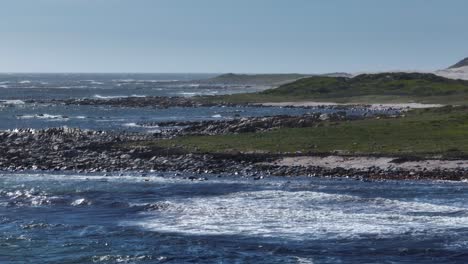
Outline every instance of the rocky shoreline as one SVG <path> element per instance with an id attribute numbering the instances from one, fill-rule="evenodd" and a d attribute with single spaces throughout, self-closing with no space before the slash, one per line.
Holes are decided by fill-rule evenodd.
<path id="1" fill-rule="evenodd" d="M 137 97 L 130 96 L 128 97 L 106 98 L 59 99 L 43 100 L 29 100 L 21 101 L 21 103 L 36 104 L 54 104 L 73 105 L 96 106 L 126 107 L 135 108 L 149 107 L 154 108 L 185 107 L 211 107 L 215 106 L 222 107 L 274 107 L 293 108 L 316 109 L 352 110 L 361 110 L 365 112 L 381 111 L 385 112 L 392 113 L 413 108 L 418 108 L 426 105 L 420 104 L 378 104 L 374 105 L 362 104 L 342 104 L 322 102 L 277 103 L 239 103 L 217 102 L 211 102 L 208 96 L 182 97 L 178 96 L 169 97 L 163 96 L 155 96 Z M 442 106 L 440 105 L 427 105 L 428 107 Z"/>
<path id="2" fill-rule="evenodd" d="M 48 104 L 80 105 L 89 106 L 101 106 L 124 107 L 140 108 L 141 107 L 163 108 L 176 107 L 194 107 L 226 105 L 226 104 L 203 103 L 188 97 L 176 97 L 154 96 L 149 96 L 147 97 L 125 97 L 102 99 L 91 98 L 75 99 L 63 99 L 41 100 L 26 100 L 25 103 Z"/>
<path id="3" fill-rule="evenodd" d="M 312 164 L 283 164 L 277 161 L 287 157 L 298 156 L 294 154 L 249 154 L 243 153 L 223 154 L 186 153 L 181 150 L 139 146 L 134 143 L 158 140 L 158 136 L 149 134 L 104 132 L 65 128 L 56 128 L 41 130 L 17 130 L 0 132 L 0 171 L 75 171 L 80 173 L 133 171 L 143 173 L 156 171 L 193 174 L 204 174 L 235 175 L 249 177 L 257 180 L 270 176 L 312 176 L 349 177 L 363 180 L 370 179 L 413 179 L 452 180 L 459 181 L 468 179 L 468 168 L 460 167 L 448 169 L 423 169 L 383 168 L 371 165 L 367 167 L 355 168 L 345 168 L 336 163 L 331 166 L 316 166 Z"/>
<path id="4" fill-rule="evenodd" d="M 361 119 L 365 117 L 352 116 L 348 116 L 345 111 L 327 114 L 316 113 L 297 116 L 292 116 L 286 115 L 259 117 L 239 118 L 223 120 L 186 121 L 156 122 L 140 122 L 135 125 L 143 127 L 159 127 L 161 137 L 170 138 L 189 135 L 222 135 L 234 133 L 262 132 L 280 128 L 291 128 L 310 127 L 315 125 L 319 125 L 321 121 L 336 121 Z"/>

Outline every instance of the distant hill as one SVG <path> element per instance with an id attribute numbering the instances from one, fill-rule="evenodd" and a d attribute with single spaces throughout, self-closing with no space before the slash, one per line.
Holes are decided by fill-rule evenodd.
<path id="1" fill-rule="evenodd" d="M 333 77 L 345 77 L 350 78 L 354 76 L 355 75 L 343 72 L 338 72 L 334 73 L 330 73 L 318 75 L 315 76 Z"/>
<path id="2" fill-rule="evenodd" d="M 302 102 L 306 101 L 325 102 L 356 103 L 403 103 L 414 102 L 448 104 L 468 104 L 468 81 L 451 79 L 446 78 L 430 73 L 415 73 L 393 72 L 392 73 L 362 74 L 352 78 L 348 77 L 339 77 L 315 76 L 302 78 L 293 82 L 281 85 L 277 88 L 269 89 L 259 92 L 207 97 L 201 98 L 207 102 L 248 103 L 281 102 Z"/>
<path id="3" fill-rule="evenodd" d="M 448 78 L 453 79 L 457 79 L 468 80 L 468 57 L 464 59 L 446 69 L 435 71 L 435 74 Z"/>
<path id="4" fill-rule="evenodd" d="M 450 67 L 448 68 L 451 69 L 459 68 L 463 67 L 468 66 L 468 57 L 464 59 Z"/>
<path id="5" fill-rule="evenodd" d="M 214 84 L 237 85 L 243 85 L 266 86 L 275 86 L 294 81 L 312 75 L 296 74 L 239 74 L 230 73 L 226 74 L 223 74 L 216 77 L 204 80 L 198 81 L 202 83 Z"/>
<path id="6" fill-rule="evenodd" d="M 271 95 L 282 95 L 321 98 L 346 97 L 358 96 L 379 95 L 416 96 L 442 96 L 460 93 L 468 93 L 468 81 L 450 79 L 432 74 L 424 73 L 380 73 L 378 74 L 365 74 L 359 75 L 353 78 L 333 77 L 314 77 L 304 78 L 288 84 L 283 85 L 276 89 L 272 89 L 264 91 L 260 94 Z"/>
<path id="7" fill-rule="evenodd" d="M 349 77 L 353 76 L 347 73 L 337 72 L 335 73 L 331 73 L 318 75 L 294 74 L 236 74 L 232 73 L 224 74 L 209 79 L 203 80 L 199 80 L 198 82 L 204 84 L 232 85 L 246 85 L 257 86 L 276 87 L 288 83 L 296 81 L 303 78 L 315 76 L 345 77 Z"/>

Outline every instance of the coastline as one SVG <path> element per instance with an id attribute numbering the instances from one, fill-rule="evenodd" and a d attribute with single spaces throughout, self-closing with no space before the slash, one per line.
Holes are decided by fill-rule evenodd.
<path id="1" fill-rule="evenodd" d="M 80 173 L 136 171 L 143 174 L 154 171 L 203 174 L 205 173 L 228 174 L 259 179 L 270 176 L 350 177 L 363 180 L 368 179 L 411 179 L 446 180 L 461 181 L 468 180 L 468 160 L 454 158 L 450 159 L 416 159 L 409 156 L 356 155 L 340 155 L 328 153 L 316 154 L 289 153 L 277 154 L 259 152 L 255 153 L 188 153 L 181 149 L 172 148 L 146 147 L 138 143 L 159 140 L 152 135 L 132 133 L 119 133 L 88 131 L 61 128 L 38 131 L 28 130 L 0 133 L 1 142 L 0 151 L 3 155 L 0 161 L 0 170 L 14 172 L 33 170 L 38 171 L 75 171 Z"/>
<path id="2" fill-rule="evenodd" d="M 4 154 L 0 161 L 0 171 L 25 171 L 29 170 L 50 171 L 103 172 L 135 171 L 143 173 L 154 171 L 169 171 L 177 173 L 207 173 L 230 174 L 259 179 L 270 176 L 315 176 L 348 177 L 360 179 L 421 179 L 462 181 L 468 179 L 468 161 L 464 152 L 442 153 L 430 153 L 430 157 L 421 157 L 420 152 L 392 153 L 374 151 L 374 146 L 370 146 L 372 151 L 345 151 L 337 144 L 344 140 L 331 137 L 333 144 L 321 150 L 314 144 L 296 143 L 294 150 L 266 150 L 250 144 L 251 150 L 235 149 L 245 143 L 245 137 L 255 137 L 254 142 L 258 143 L 258 138 L 274 133 L 286 133 L 280 137 L 291 141 L 298 139 L 293 133 L 300 132 L 310 136 L 316 130 L 322 130 L 317 139 L 336 133 L 339 138 L 350 134 L 344 130 L 334 131 L 341 126 L 347 127 L 357 124 L 354 132 L 372 128 L 377 122 L 385 125 L 369 132 L 384 134 L 389 123 L 413 122 L 426 119 L 431 128 L 449 115 L 455 114 L 464 116 L 465 108 L 448 107 L 438 104 L 403 103 L 399 104 L 345 104 L 309 101 L 240 105 L 245 107 L 252 106 L 270 107 L 275 106 L 326 109 L 334 109 L 334 113 L 316 113 L 299 116 L 267 116 L 205 121 L 169 122 L 140 122 L 139 126 L 157 127 L 160 131 L 156 133 L 109 132 L 62 128 L 38 130 L 26 129 L 0 132 L 0 153 Z M 62 100 L 51 100 L 52 103 L 71 105 L 105 105 L 115 107 L 179 107 L 226 106 L 226 104 L 210 104 L 200 103 L 190 98 L 154 97 L 129 97 L 101 100 L 92 99 Z M 211 135 L 217 137 L 222 147 L 215 146 L 211 149 L 199 149 L 198 143 L 190 144 L 190 139 L 212 141 Z M 353 149 L 363 143 L 376 144 L 371 142 L 363 142 L 364 138 L 359 134 L 356 141 L 350 139 L 346 146 Z M 347 115 L 346 110 L 363 112 L 362 116 Z M 239 136 L 239 141 L 228 141 L 234 136 Z M 287 142 L 283 142 L 286 148 L 294 146 Z M 307 151 L 302 151 L 299 147 L 309 146 Z M 406 115 L 416 115 L 406 121 Z M 224 147 L 234 143 L 235 148 Z M 183 140 L 189 140 L 189 144 L 185 144 Z"/>

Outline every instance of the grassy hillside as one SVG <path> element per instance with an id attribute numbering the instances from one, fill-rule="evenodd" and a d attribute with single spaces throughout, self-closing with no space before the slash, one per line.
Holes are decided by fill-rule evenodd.
<path id="1" fill-rule="evenodd" d="M 263 92 L 264 94 L 281 96 L 282 95 L 312 96 L 323 97 L 341 97 L 371 95 L 387 95 L 410 96 L 444 96 L 459 93 L 468 93 L 468 81 L 454 80 L 448 79 L 431 74 L 411 73 L 383 73 L 381 74 L 365 74 L 350 78 L 315 77 L 302 79 L 292 83 L 281 86 L 277 89 L 273 89 Z"/>
<path id="2" fill-rule="evenodd" d="M 443 108 L 414 110 L 408 113 L 406 117 L 396 118 L 335 122 L 324 122 L 315 127 L 301 128 L 285 128 L 263 133 L 251 133 L 211 136 L 190 136 L 168 140 L 151 142 L 149 145 L 168 148 L 178 147 L 190 152 L 214 153 L 220 153 L 237 151 L 246 152 L 258 152 L 279 153 L 300 151 L 304 153 L 323 153 L 360 154 L 401 155 L 421 156 L 442 155 L 448 157 L 468 156 L 468 107 L 445 107 Z"/>
<path id="3" fill-rule="evenodd" d="M 290 101 L 305 101 L 309 100 L 322 101 L 374 103 L 393 102 L 408 102 L 412 101 L 432 103 L 447 103 L 466 104 L 468 101 L 468 81 L 460 80 L 453 80 L 431 74 L 415 73 L 383 73 L 379 74 L 365 74 L 357 76 L 353 78 L 339 77 L 329 77 L 317 76 L 301 79 L 281 86 L 275 89 L 270 89 L 259 93 L 251 94 L 241 94 L 208 98 L 203 98 L 205 100 L 231 102 L 235 103 L 246 102 L 267 102 Z"/>
<path id="4" fill-rule="evenodd" d="M 244 85 L 252 85 L 269 86 L 280 85 L 288 82 L 292 82 L 301 78 L 307 77 L 307 75 L 299 74 L 238 74 L 228 73 L 209 79 L 200 82 L 207 83 L 217 84 Z"/>

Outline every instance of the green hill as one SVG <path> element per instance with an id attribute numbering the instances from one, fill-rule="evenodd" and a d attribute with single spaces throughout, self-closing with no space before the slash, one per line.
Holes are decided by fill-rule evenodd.
<path id="1" fill-rule="evenodd" d="M 330 77 L 318 76 L 303 78 L 276 88 L 257 93 L 232 95 L 213 98 L 210 100 L 215 100 L 229 102 L 269 102 L 292 101 L 320 101 L 343 102 L 368 103 L 399 102 L 406 102 L 449 103 L 464 104 L 468 103 L 468 81 L 449 79 L 432 74 L 420 73 L 381 73 L 379 74 L 365 74 L 359 75 L 353 78 L 339 77 Z"/>
<path id="2" fill-rule="evenodd" d="M 369 95 L 386 95 L 409 96 L 442 96 L 460 93 L 468 93 L 468 81 L 456 80 L 448 79 L 431 74 L 415 73 L 382 73 L 380 74 L 365 74 L 357 76 L 353 78 L 316 77 L 306 78 L 284 85 L 276 89 L 271 89 L 263 92 L 264 94 L 275 95 L 290 95 L 320 97 L 326 98 L 356 96 Z"/>
<path id="3" fill-rule="evenodd" d="M 223 74 L 213 78 L 201 81 L 204 83 L 220 84 L 239 85 L 261 85 L 268 86 L 279 85 L 297 80 L 301 78 L 307 77 L 309 75 L 297 74 L 237 74 L 230 73 L 226 74 Z"/>

